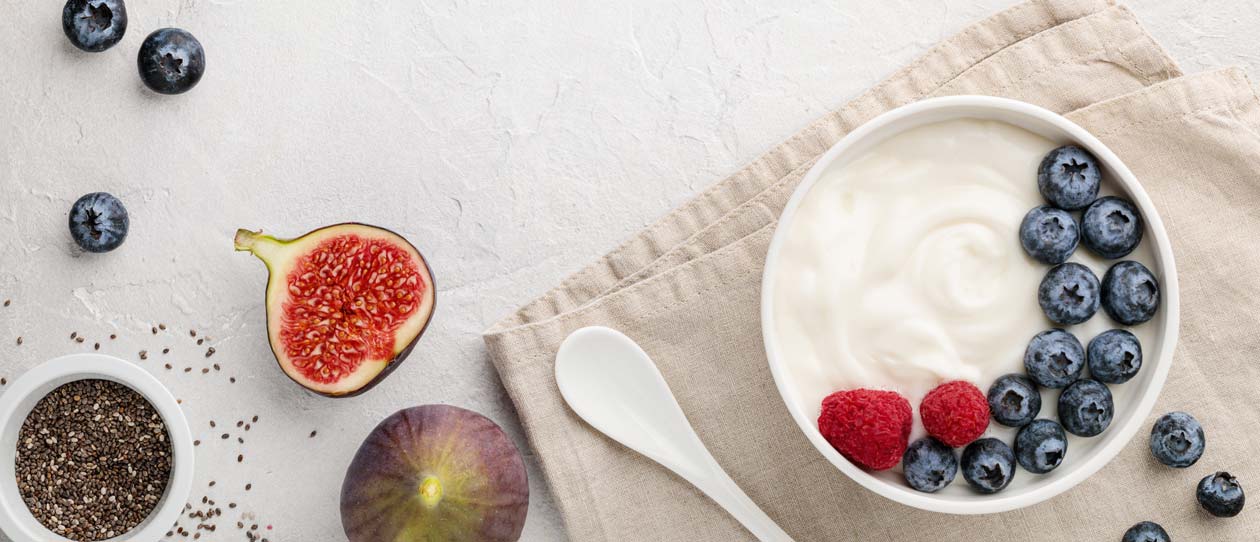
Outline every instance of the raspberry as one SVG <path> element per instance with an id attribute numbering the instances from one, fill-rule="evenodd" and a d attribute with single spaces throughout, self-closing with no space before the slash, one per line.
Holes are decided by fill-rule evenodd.
<path id="1" fill-rule="evenodd" d="M 920 416 L 926 430 L 932 436 L 952 447 L 962 447 L 979 438 L 989 426 L 990 412 L 985 395 L 973 384 L 963 381 L 952 381 L 940 385 L 926 395 L 920 404 Z"/>
<path id="2" fill-rule="evenodd" d="M 885 470 L 897 465 L 906 449 L 913 421 L 912 410 L 908 401 L 896 392 L 864 389 L 837 391 L 824 399 L 818 422 L 820 432 L 833 447 L 852 462 L 872 470 Z"/>

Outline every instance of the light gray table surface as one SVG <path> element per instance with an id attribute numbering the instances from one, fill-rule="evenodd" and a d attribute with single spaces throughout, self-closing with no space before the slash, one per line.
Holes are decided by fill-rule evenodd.
<path id="1" fill-rule="evenodd" d="M 480 338 L 480 331 L 825 112 L 840 105 L 960 28 L 1014 2 L 1010 0 L 866 1 L 643 0 L 627 2 L 380 0 L 282 2 L 257 0 L 129 0 L 130 28 L 120 46 L 95 56 L 74 50 L 61 33 L 58 0 L 11 0 L 0 11 L 0 298 L 0 375 L 10 380 L 47 358 L 93 349 L 138 362 L 176 393 L 198 438 L 195 498 L 238 503 L 202 541 L 241 540 L 235 521 L 271 526 L 270 541 L 342 541 L 337 496 L 345 468 L 361 440 L 380 419 L 401 408 L 426 403 L 450 403 L 480 411 L 501 424 L 527 455 L 532 495 L 524 541 L 563 540 L 563 525 Z M 381 386 L 358 398 L 335 400 L 309 395 L 281 375 L 266 344 L 262 300 L 265 270 L 255 259 L 232 251 L 231 235 L 238 226 L 293 236 L 319 226 L 352 219 L 391 227 L 415 242 L 429 257 L 438 281 L 438 314 L 413 357 Z M 1131 0 L 1130 7 L 1189 73 L 1234 63 L 1260 74 L 1260 13 L 1250 0 Z M 163 26 L 182 26 L 197 35 L 207 49 L 208 72 L 198 88 L 170 98 L 146 92 L 136 75 L 136 50 L 147 33 Z M 74 251 L 65 226 L 68 208 L 79 195 L 100 189 L 120 196 L 131 210 L 132 232 L 123 248 L 104 256 Z M 188 330 L 209 336 L 218 353 L 208 360 Z M 235 420 L 261 416 L 248 434 L 235 428 Z M 217 361 L 222 371 L 199 372 Z"/>

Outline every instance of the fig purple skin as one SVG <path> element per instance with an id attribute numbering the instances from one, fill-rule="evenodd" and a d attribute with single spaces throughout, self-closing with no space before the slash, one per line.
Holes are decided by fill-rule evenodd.
<path id="1" fill-rule="evenodd" d="M 342 485 L 340 507 L 343 529 L 350 542 L 439 542 L 443 541 L 508 542 L 520 539 L 528 508 L 529 488 L 524 463 L 517 447 L 493 421 L 472 411 L 448 405 L 426 405 L 402 410 L 385 419 L 368 435 L 351 462 Z"/>

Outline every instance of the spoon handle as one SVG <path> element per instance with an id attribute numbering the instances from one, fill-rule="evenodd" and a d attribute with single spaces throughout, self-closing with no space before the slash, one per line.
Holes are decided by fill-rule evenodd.
<path id="1" fill-rule="evenodd" d="M 734 481 L 707 451 L 703 447 L 709 463 L 702 473 L 689 481 L 722 507 L 761 542 L 792 542 L 792 538 L 755 503 Z"/>

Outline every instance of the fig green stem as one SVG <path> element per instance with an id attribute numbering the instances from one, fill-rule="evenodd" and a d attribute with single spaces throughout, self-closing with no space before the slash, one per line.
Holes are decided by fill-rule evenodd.
<path id="1" fill-rule="evenodd" d="M 244 229 L 238 229 L 234 241 L 235 250 L 240 251 L 247 251 L 252 253 L 256 256 L 265 261 L 270 261 L 272 256 L 277 250 L 283 246 L 282 242 L 270 236 L 262 234 L 261 231 L 256 232 Z"/>
<path id="2" fill-rule="evenodd" d="M 418 489 L 421 500 L 425 507 L 429 509 L 436 507 L 441 500 L 443 495 L 443 491 L 441 483 L 435 476 L 426 476 L 420 484 Z"/>

